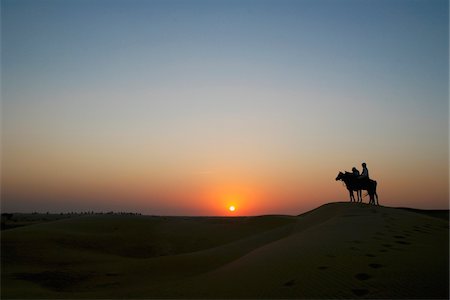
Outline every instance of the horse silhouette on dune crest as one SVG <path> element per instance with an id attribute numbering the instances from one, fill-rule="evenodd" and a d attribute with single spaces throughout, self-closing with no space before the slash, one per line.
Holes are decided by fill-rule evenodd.
<path id="1" fill-rule="evenodd" d="M 349 192 L 350 198 L 350 202 L 362 202 L 362 198 L 358 195 L 358 201 L 356 201 L 353 193 L 354 191 L 358 192 L 362 190 L 366 190 L 370 198 L 369 204 L 379 205 L 377 192 L 376 191 L 377 185 L 377 181 L 367 178 L 360 178 L 349 172 L 339 172 L 336 178 L 336 181 L 340 180 L 344 182 Z"/>

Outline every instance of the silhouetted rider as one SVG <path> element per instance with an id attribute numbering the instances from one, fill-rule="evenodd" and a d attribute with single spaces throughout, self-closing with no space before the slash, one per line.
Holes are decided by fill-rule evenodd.
<path id="1" fill-rule="evenodd" d="M 369 172 L 367 168 L 366 163 L 362 163 L 362 167 L 363 167 L 361 175 L 358 177 L 361 179 L 368 179 L 369 177 Z"/>

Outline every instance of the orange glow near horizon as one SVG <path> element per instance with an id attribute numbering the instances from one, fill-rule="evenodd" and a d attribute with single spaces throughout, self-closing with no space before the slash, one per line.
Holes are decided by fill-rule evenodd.
<path id="1" fill-rule="evenodd" d="M 201 157 L 198 151 L 173 155 L 186 156 L 173 162 L 167 157 L 150 160 L 148 155 L 150 148 L 139 149 L 134 152 L 121 152 L 112 147 L 108 157 L 99 153 L 88 153 L 86 149 L 65 148 L 59 149 L 35 148 L 33 157 L 12 147 L 6 147 L 4 154 L 9 158 L 3 162 L 2 197 L 5 211 L 34 211 L 101 210 L 137 211 L 146 214 L 169 215 L 246 216 L 266 214 L 299 214 L 328 202 L 348 200 L 348 193 L 342 183 L 334 180 L 338 172 L 357 164 L 354 158 L 318 156 L 306 153 L 293 157 L 270 156 L 268 152 L 264 157 L 253 156 L 243 151 L 241 159 L 237 152 L 231 159 L 228 155 L 233 149 L 225 148 L 211 152 L 218 156 L 216 165 L 209 162 L 213 157 Z M 402 160 L 386 164 L 384 157 L 367 160 L 371 177 L 378 181 L 380 204 L 390 206 L 406 206 L 418 208 L 448 208 L 448 176 L 444 165 L 431 161 L 418 161 L 412 169 L 419 168 L 421 172 L 402 172 Z M 410 188 L 412 184 L 419 187 L 426 185 L 433 189 Z M 234 213 L 229 210 L 230 206 L 236 207 Z M 433 172 L 443 175 L 434 176 Z"/>
<path id="2" fill-rule="evenodd" d="M 334 180 L 340 166 L 350 164 L 345 162 L 337 162 L 325 168 L 320 164 L 312 171 L 307 170 L 294 172 L 289 169 L 267 169 L 264 176 L 257 170 L 251 172 L 251 166 L 242 165 L 240 169 L 236 166 L 234 173 L 220 170 L 209 174 L 181 176 L 178 170 L 166 169 L 158 175 L 151 173 L 144 167 L 134 166 L 125 172 L 119 168 L 98 168 L 96 172 L 66 172 L 72 169 L 66 164 L 56 164 L 48 158 L 45 165 L 55 167 L 34 167 L 34 172 L 27 171 L 26 167 L 18 168 L 19 164 L 14 162 L 14 173 L 11 167 L 11 160 L 5 163 L 7 176 L 3 177 L 3 183 L 7 188 L 3 190 L 2 198 L 16 205 L 9 211 L 49 211 L 54 212 L 71 210 L 132 211 L 158 215 L 250 216 L 268 214 L 287 214 L 296 215 L 332 201 L 347 201 L 348 193 L 342 183 Z M 394 176 L 388 170 L 371 163 L 370 168 L 372 177 L 378 181 L 380 204 L 390 206 L 406 206 L 420 208 L 434 208 L 447 207 L 445 190 L 446 180 L 445 176 L 434 179 L 434 199 L 428 202 L 420 201 L 429 197 L 426 190 L 408 190 L 411 181 L 418 182 L 416 175 L 406 174 L 399 178 Z M 90 169 L 92 166 L 85 166 L 86 171 Z M 229 210 L 234 205 L 235 211 Z"/>

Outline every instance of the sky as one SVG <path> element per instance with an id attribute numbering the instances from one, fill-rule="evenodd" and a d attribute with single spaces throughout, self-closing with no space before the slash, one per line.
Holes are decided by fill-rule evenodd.
<path id="1" fill-rule="evenodd" d="M 370 177 L 378 182 L 379 201 L 381 205 L 436 209 L 449 208 L 449 2 L 437 0 L 296 0 L 183 1 L 107 0 L 1 0 L 1 209 L 8 212 L 131 211 L 157 215 L 227 215 L 298 214 L 332 201 L 348 201 L 348 193 L 342 183 L 334 181 L 338 173 L 367 163 Z M 237 208 L 233 213 L 226 210 L 231 204 Z"/>

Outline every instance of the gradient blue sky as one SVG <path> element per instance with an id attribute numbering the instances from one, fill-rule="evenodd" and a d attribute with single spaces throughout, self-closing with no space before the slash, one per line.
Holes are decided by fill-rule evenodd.
<path id="1" fill-rule="evenodd" d="M 448 157 L 449 1 L 430 0 L 284 1 L 70 1 L 2 1 L 2 74 L 2 207 L 7 210 L 122 209 L 164 214 L 220 214 L 219 205 L 237 201 L 246 214 L 275 213 L 296 213 L 336 199 L 347 199 L 346 191 L 333 180 L 338 171 L 368 162 L 372 177 L 378 179 L 383 204 L 431 208 L 448 208 Z"/>

